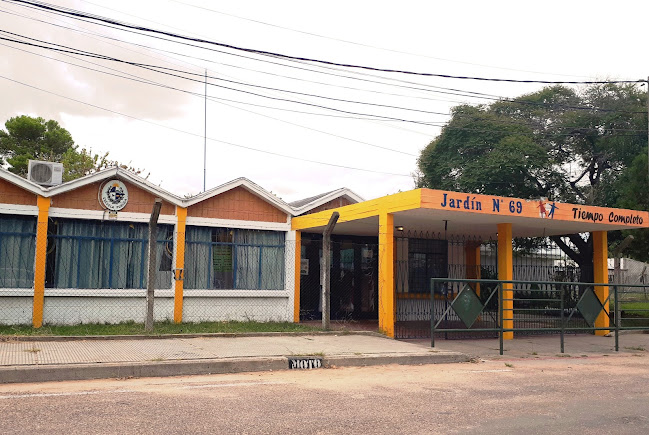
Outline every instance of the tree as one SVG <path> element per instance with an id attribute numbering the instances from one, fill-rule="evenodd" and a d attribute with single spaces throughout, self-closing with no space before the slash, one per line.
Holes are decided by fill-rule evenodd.
<path id="1" fill-rule="evenodd" d="M 46 121 L 42 118 L 34 118 L 27 116 L 20 116 L 9 119 L 5 124 L 7 131 L 0 130 L 0 164 L 4 166 L 7 162 L 10 166 L 9 171 L 25 177 L 28 170 L 28 160 L 60 161 L 65 153 L 74 147 L 74 142 L 69 132 L 53 120 Z"/>
<path id="2" fill-rule="evenodd" d="M 128 164 L 123 164 L 109 158 L 108 152 L 102 155 L 92 154 L 92 150 L 77 147 L 74 142 L 70 133 L 53 120 L 46 121 L 42 118 L 35 118 L 27 116 L 20 116 L 9 119 L 5 124 L 6 131 L 0 130 L 0 166 L 10 165 L 8 170 L 23 177 L 27 176 L 29 159 L 64 163 L 63 181 L 69 181 L 111 167 L 120 167 L 141 175 L 142 170 L 132 167 Z"/>
<path id="3" fill-rule="evenodd" d="M 534 198 L 545 197 L 553 200 L 603 206 L 614 206 L 618 204 L 621 181 L 625 172 L 647 145 L 646 95 L 635 85 L 602 84 L 589 86 L 576 90 L 563 86 L 554 86 L 511 100 L 502 100 L 489 105 L 455 107 L 451 118 L 438 137 L 423 150 L 418 161 L 419 172 L 416 180 L 417 186 L 490 194 Z M 582 269 L 582 280 L 592 280 L 592 242 L 577 235 L 571 235 L 572 247 L 557 238 L 553 239 Z"/>
<path id="4" fill-rule="evenodd" d="M 622 176 L 619 191 L 619 197 L 618 206 L 620 207 L 638 210 L 649 210 L 649 180 L 647 176 L 648 159 L 646 150 L 636 157 L 629 168 Z M 642 262 L 649 262 L 649 229 L 645 228 L 631 231 L 623 231 L 620 239 L 631 233 L 634 237 L 633 241 L 624 252 L 624 254 Z"/>

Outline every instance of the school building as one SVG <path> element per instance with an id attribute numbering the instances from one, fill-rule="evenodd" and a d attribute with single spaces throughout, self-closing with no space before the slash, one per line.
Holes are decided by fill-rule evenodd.
<path id="1" fill-rule="evenodd" d="M 649 214 L 645 212 L 423 189 L 413 190 L 366 201 L 345 187 L 289 204 L 244 177 L 237 179 L 190 198 L 179 197 L 123 169 L 114 168 L 47 188 L 0 169 L 0 324 L 54 324 L 143 322 L 147 281 L 148 223 L 155 198 L 162 199 L 156 246 L 155 318 L 184 322 L 229 320 L 304 321 L 322 318 L 321 288 L 322 234 L 334 211 L 340 213 L 331 238 L 331 319 L 374 321 L 387 336 L 398 337 L 398 323 L 424 320 L 431 315 L 430 277 L 483 278 L 491 270 L 498 280 L 516 280 L 533 269 L 537 280 L 550 280 L 557 272 L 558 253 L 535 259 L 534 266 L 525 268 L 513 249 L 515 238 L 559 236 L 580 233 L 592 233 L 594 282 L 608 283 L 607 231 L 649 227 Z M 604 301 L 608 289 L 599 286 L 597 296 Z"/>

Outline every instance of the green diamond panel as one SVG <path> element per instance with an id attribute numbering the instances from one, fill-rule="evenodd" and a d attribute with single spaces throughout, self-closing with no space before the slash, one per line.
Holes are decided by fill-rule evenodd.
<path id="1" fill-rule="evenodd" d="M 475 293 L 473 289 L 466 284 L 460 293 L 451 304 L 452 308 L 465 325 L 470 328 L 481 313 L 484 307 Z"/>
<path id="2" fill-rule="evenodd" d="M 595 294 L 593 288 L 588 288 L 585 292 L 582 297 L 577 304 L 577 308 L 582 315 L 589 326 L 594 327 L 595 321 L 604 308 Z"/>

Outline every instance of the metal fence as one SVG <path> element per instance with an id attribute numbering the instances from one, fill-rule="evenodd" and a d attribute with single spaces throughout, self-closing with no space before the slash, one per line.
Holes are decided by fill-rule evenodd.
<path id="1" fill-rule="evenodd" d="M 429 321 L 433 313 L 438 319 L 450 304 L 449 296 L 459 292 L 462 281 L 449 281 L 447 289 L 437 288 L 431 297 L 429 285 L 431 278 L 449 278 L 457 280 L 477 278 L 495 280 L 498 276 L 498 245 L 496 240 L 483 240 L 477 237 L 447 237 L 438 233 L 407 232 L 403 238 L 397 238 L 397 253 L 395 263 L 395 274 L 397 301 L 397 311 L 395 331 L 396 338 L 430 338 Z M 578 282 L 581 272 L 579 266 L 549 238 L 513 239 L 513 279 L 520 281 L 549 281 Z M 481 318 L 482 323 L 490 328 L 496 323 L 497 317 L 492 311 Z M 476 333 L 459 332 L 445 333 L 445 338 L 462 338 L 475 337 Z M 521 312 L 519 316 L 522 322 L 528 316 L 530 322 L 537 321 L 533 314 Z M 447 325 L 459 319 L 450 312 L 443 320 Z M 529 295 L 534 289 L 529 284 L 520 290 Z M 568 238 L 562 238 L 568 248 L 575 248 Z M 494 332 L 482 331 L 480 336 L 496 336 Z M 539 334 L 544 332 L 536 330 L 526 334 Z"/>
<path id="2" fill-rule="evenodd" d="M 579 283 L 571 283 L 551 281 L 529 281 L 477 280 L 433 278 L 431 282 L 430 295 L 431 307 L 430 328 L 431 346 L 435 346 L 435 339 L 458 333 L 473 337 L 486 335 L 500 337 L 500 353 L 503 354 L 503 341 L 506 334 L 550 333 L 560 335 L 560 352 L 564 352 L 564 334 L 601 331 L 606 333 L 613 332 L 615 336 L 615 351 L 619 350 L 619 332 L 629 330 L 649 330 L 649 302 L 646 285 L 631 285 Z M 443 295 L 443 305 L 433 296 L 438 292 Z M 604 318 L 608 318 L 608 327 L 600 321 Z M 459 288 L 457 292 L 448 289 Z"/>

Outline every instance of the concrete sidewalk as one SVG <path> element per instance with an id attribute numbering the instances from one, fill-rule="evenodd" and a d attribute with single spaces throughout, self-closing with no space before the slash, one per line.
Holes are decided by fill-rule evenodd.
<path id="1" fill-rule="evenodd" d="M 34 382 L 89 379 L 207 374 L 273 370 L 285 370 L 294 367 L 360 366 L 386 364 L 430 364 L 469 361 L 469 356 L 458 352 L 430 348 L 430 344 L 420 343 L 411 343 L 389 339 L 375 334 L 346 334 L 280 335 L 274 334 L 251 336 L 220 337 L 216 336 L 158 338 L 138 337 L 129 337 L 105 339 L 63 339 L 59 338 L 32 340 L 7 340 L 0 343 L 0 383 L 21 382 Z M 292 359 L 305 362 L 301 364 L 291 363 Z"/>
<path id="2" fill-rule="evenodd" d="M 500 343 L 498 339 L 488 339 L 436 340 L 435 349 L 456 352 L 468 355 L 473 358 L 492 359 L 551 358 L 581 357 L 611 355 L 649 355 L 649 334 L 638 332 L 625 331 L 619 335 L 619 351 L 615 352 L 615 339 L 613 335 L 607 336 L 595 336 L 590 334 L 566 335 L 564 341 L 564 353 L 561 354 L 560 335 L 519 336 L 512 340 L 504 340 L 504 355 L 500 355 Z M 424 340 L 407 340 L 407 342 L 423 346 L 430 346 L 430 339 Z"/>

